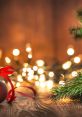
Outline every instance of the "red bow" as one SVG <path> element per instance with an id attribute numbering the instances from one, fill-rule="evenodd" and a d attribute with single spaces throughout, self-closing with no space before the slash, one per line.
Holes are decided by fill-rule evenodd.
<path id="1" fill-rule="evenodd" d="M 14 88 L 14 87 L 11 80 L 8 75 L 11 75 L 14 71 L 14 69 L 10 66 L 6 66 L 8 67 L 0 68 L 0 76 L 1 76 L 10 83 L 11 87 L 11 88 L 8 93 L 7 98 L 7 102 L 10 103 L 16 98 L 15 93 L 15 89 L 17 88 Z M 17 92 L 24 96 L 30 97 L 33 98 L 36 96 L 36 90 L 35 92 L 34 88 L 27 86 L 23 86 L 21 87 L 25 87 L 29 89 L 33 92 L 34 96 L 30 96 L 24 93 L 20 92 Z"/>

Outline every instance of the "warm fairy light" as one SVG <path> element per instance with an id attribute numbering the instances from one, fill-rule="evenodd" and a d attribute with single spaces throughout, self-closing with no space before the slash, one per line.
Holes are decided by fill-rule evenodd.
<path id="1" fill-rule="evenodd" d="M 54 72 L 50 71 L 48 75 L 50 76 L 48 77 L 54 77 Z"/>
<path id="2" fill-rule="evenodd" d="M 40 88 L 45 88 L 46 87 L 46 83 L 44 82 L 40 82 Z"/>
<path id="3" fill-rule="evenodd" d="M 22 70 L 23 72 L 27 72 L 27 68 L 23 68 Z"/>
<path id="4" fill-rule="evenodd" d="M 19 87 L 20 87 L 21 84 L 18 82 L 16 84 L 17 89 Z"/>
<path id="5" fill-rule="evenodd" d="M 28 53 L 32 51 L 32 49 L 30 43 L 26 45 L 26 52 L 28 52 Z"/>
<path id="6" fill-rule="evenodd" d="M 61 80 L 60 82 L 59 80 L 59 85 L 64 86 L 65 85 L 65 81 Z"/>
<path id="7" fill-rule="evenodd" d="M 44 69 L 40 68 L 38 70 L 38 74 L 43 74 L 44 73 Z"/>
<path id="8" fill-rule="evenodd" d="M 37 66 L 33 66 L 33 70 L 36 71 L 38 70 L 38 67 Z"/>
<path id="9" fill-rule="evenodd" d="M 9 57 L 5 57 L 5 61 L 7 64 L 11 63 L 11 59 Z"/>
<path id="10" fill-rule="evenodd" d="M 40 83 L 41 82 L 37 81 L 35 82 L 35 86 L 39 87 Z"/>
<path id="11" fill-rule="evenodd" d="M 39 67 L 41 67 L 46 63 L 42 60 L 37 60 L 36 63 Z"/>
<path id="12" fill-rule="evenodd" d="M 79 57 L 75 57 L 74 59 L 74 63 L 80 63 L 81 62 L 81 58 Z"/>
<path id="13" fill-rule="evenodd" d="M 74 55 L 74 48 L 70 47 L 69 49 L 68 47 L 67 54 L 70 56 Z"/>
<path id="14" fill-rule="evenodd" d="M 32 70 L 30 70 L 28 74 L 30 77 L 30 75 L 34 75 L 34 71 Z"/>
<path id="15" fill-rule="evenodd" d="M 33 75 L 29 76 L 28 76 L 27 80 L 29 81 L 33 80 Z"/>
<path id="16" fill-rule="evenodd" d="M 52 89 L 53 85 L 53 81 L 52 80 L 48 80 L 46 85 L 48 89 Z"/>
<path id="17" fill-rule="evenodd" d="M 74 71 L 71 73 L 72 77 L 76 77 L 78 75 L 77 71 Z"/>
<path id="18" fill-rule="evenodd" d="M 41 76 L 40 74 L 39 82 L 44 82 L 45 80 L 45 75 L 43 73 Z"/>
<path id="19" fill-rule="evenodd" d="M 34 79 L 37 80 L 39 79 L 38 75 L 34 75 Z"/>
<path id="20" fill-rule="evenodd" d="M 31 70 L 31 68 L 29 66 L 27 69 L 27 72 L 30 72 Z"/>
<path id="21" fill-rule="evenodd" d="M 28 58 L 31 59 L 32 59 L 32 54 L 28 54 Z"/>
<path id="22" fill-rule="evenodd" d="M 26 69 L 28 67 L 28 63 L 24 63 L 23 65 Z"/>
<path id="23" fill-rule="evenodd" d="M 19 74 L 17 77 L 17 81 L 22 82 L 23 82 L 22 76 Z"/>
<path id="24" fill-rule="evenodd" d="M 12 84 L 15 85 L 15 81 L 12 81 Z"/>
<path id="25" fill-rule="evenodd" d="M 13 53 L 14 56 L 18 56 L 20 54 L 20 50 L 19 49 L 15 49 L 14 48 Z"/>
<path id="26" fill-rule="evenodd" d="M 26 72 L 22 72 L 22 76 L 25 77 L 26 76 Z"/>
<path id="27" fill-rule="evenodd" d="M 62 67 L 65 71 L 66 70 L 70 68 L 72 64 L 72 62 L 70 61 L 68 61 L 66 62 L 62 65 Z"/>

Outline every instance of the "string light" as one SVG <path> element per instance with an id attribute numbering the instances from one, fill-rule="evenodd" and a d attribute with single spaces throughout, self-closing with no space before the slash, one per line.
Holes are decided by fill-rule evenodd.
<path id="1" fill-rule="evenodd" d="M 48 76 L 49 74 L 49 77 L 54 77 L 54 72 L 50 71 L 52 72 L 49 72 Z"/>
<path id="2" fill-rule="evenodd" d="M 52 80 L 48 80 L 46 85 L 47 85 L 48 90 L 49 89 L 52 89 L 53 85 L 53 81 Z"/>
<path id="3" fill-rule="evenodd" d="M 69 49 L 68 47 L 67 54 L 70 56 L 74 55 L 74 48 L 70 47 Z"/>
<path id="4" fill-rule="evenodd" d="M 59 85 L 64 86 L 65 85 L 65 81 L 61 80 L 60 82 L 59 80 Z"/>
<path id="5" fill-rule="evenodd" d="M 45 71 L 41 68 L 38 69 L 38 74 L 43 74 L 44 72 Z"/>
<path id="6" fill-rule="evenodd" d="M 79 57 L 75 57 L 74 59 L 74 63 L 80 63 L 81 62 L 81 58 Z"/>
<path id="7" fill-rule="evenodd" d="M 66 62 L 62 65 L 62 67 L 65 71 L 66 70 L 70 68 L 72 64 L 72 62 L 70 61 L 68 61 Z"/>
<path id="8" fill-rule="evenodd" d="M 21 85 L 18 81 L 16 84 L 16 87 L 20 87 Z"/>
<path id="9" fill-rule="evenodd" d="M 9 64 L 11 63 L 11 59 L 9 57 L 5 57 L 5 61 L 8 65 Z"/>
<path id="10" fill-rule="evenodd" d="M 32 53 L 28 54 L 28 58 L 31 59 L 32 59 L 32 54 L 30 54 Z"/>
<path id="11" fill-rule="evenodd" d="M 46 63 L 42 60 L 37 60 L 36 62 L 37 66 L 41 67 Z"/>
<path id="12" fill-rule="evenodd" d="M 77 71 L 74 71 L 71 73 L 72 77 L 76 77 L 78 75 Z"/>
<path id="13" fill-rule="evenodd" d="M 17 77 L 17 81 L 22 82 L 23 82 L 22 76 L 19 74 Z"/>
<path id="14" fill-rule="evenodd" d="M 15 49 L 14 48 L 13 53 L 14 56 L 18 56 L 20 54 L 20 50 L 19 49 Z"/>
<path id="15" fill-rule="evenodd" d="M 33 70 L 36 71 L 38 70 L 38 67 L 37 66 L 33 66 Z"/>
<path id="16" fill-rule="evenodd" d="M 44 82 L 45 80 L 45 75 L 43 73 L 41 76 L 40 74 L 39 82 Z"/>
<path id="17" fill-rule="evenodd" d="M 30 53 L 32 50 L 31 46 L 32 45 L 28 44 L 26 46 L 26 52 Z"/>

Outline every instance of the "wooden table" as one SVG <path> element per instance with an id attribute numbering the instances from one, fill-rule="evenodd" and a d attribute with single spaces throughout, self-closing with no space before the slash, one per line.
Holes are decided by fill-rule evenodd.
<path id="1" fill-rule="evenodd" d="M 0 104 L 0 117 L 82 117 L 82 104 L 80 103 L 71 103 L 67 104 L 55 103 L 51 101 L 48 99 L 38 99 L 34 100 L 29 98 L 21 97 L 19 97 L 15 100 L 17 101 L 15 101 L 11 104 L 10 105 L 6 103 L 6 101 Z"/>

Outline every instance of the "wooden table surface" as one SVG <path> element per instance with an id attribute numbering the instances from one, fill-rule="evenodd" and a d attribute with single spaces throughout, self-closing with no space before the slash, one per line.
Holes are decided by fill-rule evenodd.
<path id="1" fill-rule="evenodd" d="M 66 104 L 55 103 L 51 101 L 48 99 L 43 100 L 39 99 L 34 100 L 29 98 L 22 97 L 18 97 L 12 104 L 7 104 L 6 101 L 0 104 L 0 117 L 82 117 L 82 104 L 80 103 L 70 103 L 68 104 L 64 103 Z"/>

